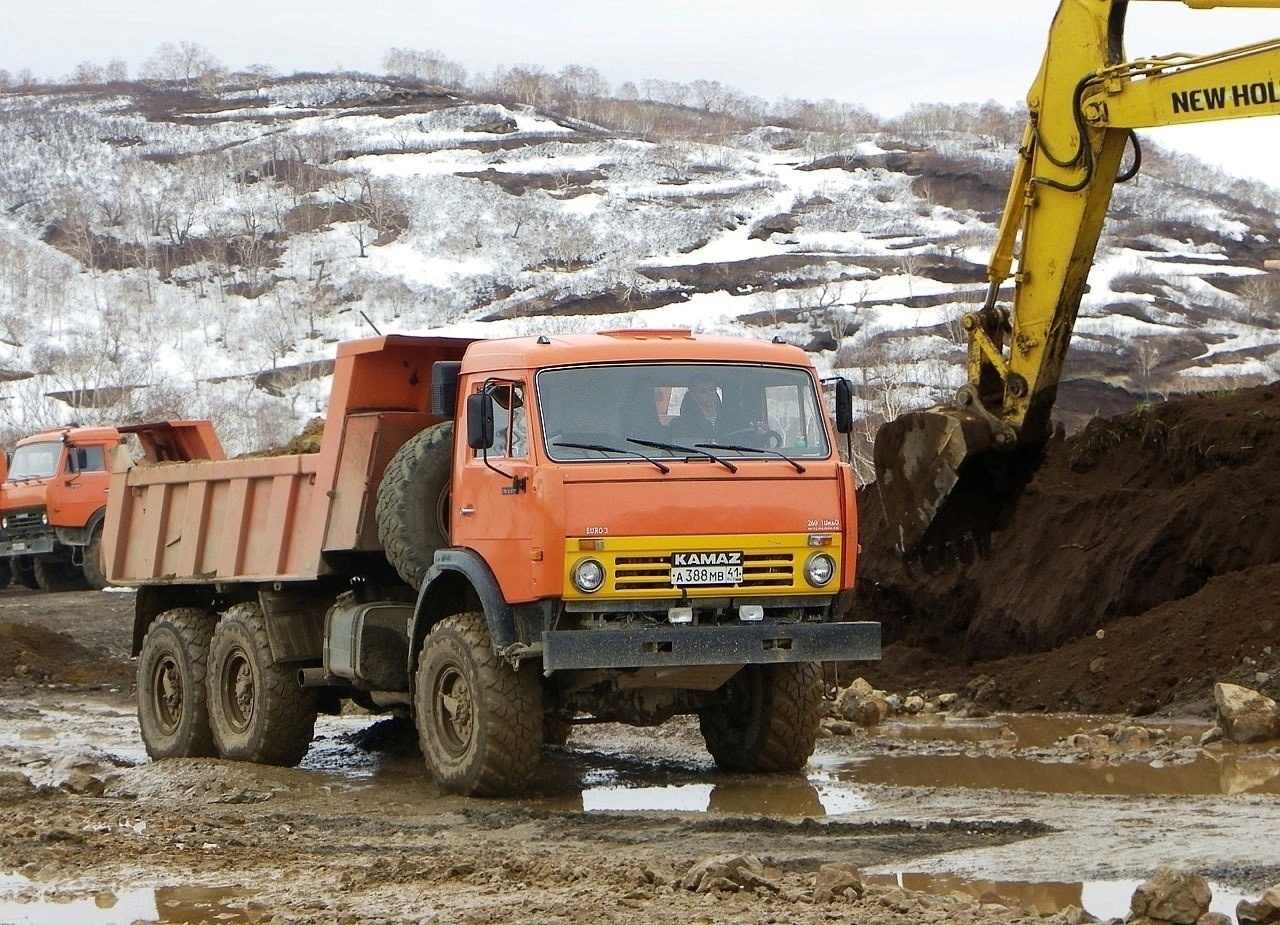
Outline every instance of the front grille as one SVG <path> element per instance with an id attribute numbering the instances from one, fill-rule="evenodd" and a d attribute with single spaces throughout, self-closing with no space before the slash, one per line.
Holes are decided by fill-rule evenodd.
<path id="1" fill-rule="evenodd" d="M 614 591 L 672 590 L 669 557 L 657 555 L 618 556 L 613 571 Z M 793 586 L 795 579 L 794 555 L 790 553 L 746 553 L 743 558 L 743 582 L 732 587 L 742 589 L 786 588 Z"/>
<path id="2" fill-rule="evenodd" d="M 43 522 L 44 508 L 35 508 L 10 513 L 6 515 L 7 528 L 6 535 L 11 538 L 18 538 L 41 534 L 49 532 L 49 527 Z"/>

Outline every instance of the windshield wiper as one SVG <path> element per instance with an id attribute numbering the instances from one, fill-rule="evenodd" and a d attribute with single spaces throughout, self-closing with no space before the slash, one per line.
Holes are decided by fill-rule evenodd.
<path id="1" fill-rule="evenodd" d="M 642 459 L 652 464 L 664 474 L 670 473 L 670 468 L 659 461 L 639 452 L 623 448 L 619 448 L 601 444 L 593 444 L 570 442 L 561 442 L 557 441 L 551 445 L 561 447 L 576 448 L 601 452 L 621 453 Z"/>
<path id="2" fill-rule="evenodd" d="M 666 450 L 672 452 L 683 452 L 707 458 L 723 466 L 732 473 L 737 473 L 738 467 L 726 460 L 701 448 L 629 437 L 628 441 L 639 445 Z"/>
<path id="3" fill-rule="evenodd" d="M 751 447 L 742 445 L 716 444 L 697 444 L 696 447 L 717 448 L 740 452 L 766 453 L 784 460 L 791 464 L 798 473 L 804 473 L 806 468 L 793 458 L 774 449 L 770 448 Z"/>

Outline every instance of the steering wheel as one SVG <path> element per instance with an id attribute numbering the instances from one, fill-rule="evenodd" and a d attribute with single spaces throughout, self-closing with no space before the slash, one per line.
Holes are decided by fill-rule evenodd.
<path id="1" fill-rule="evenodd" d="M 724 441 L 728 443 L 739 443 L 748 442 L 754 445 L 759 445 L 760 438 L 764 438 L 765 442 L 769 448 L 778 449 L 783 445 L 783 436 L 777 431 L 754 426 L 750 426 L 732 431 L 724 435 Z M 748 438 L 755 438 L 749 441 Z"/>

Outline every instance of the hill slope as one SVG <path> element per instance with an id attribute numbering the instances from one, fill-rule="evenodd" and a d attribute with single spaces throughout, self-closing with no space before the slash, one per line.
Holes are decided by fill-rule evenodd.
<path id="1" fill-rule="evenodd" d="M 787 339 L 810 349 L 823 369 L 841 372 L 857 382 L 866 425 L 857 449 L 864 453 L 879 418 L 950 395 L 963 375 L 958 315 L 981 298 L 988 250 L 1016 144 L 1017 114 L 951 110 L 931 122 L 806 121 L 794 114 L 760 126 L 645 101 L 609 101 L 589 111 L 595 122 L 374 76 L 312 75 L 204 92 L 138 84 L 23 89 L 0 94 L 0 416 L 0 435 L 61 423 L 211 415 L 233 452 L 282 442 L 323 407 L 333 341 L 372 334 L 440 329 L 477 336 L 629 326 L 681 326 Z M 1280 291 L 1262 265 L 1279 254 L 1273 192 L 1241 184 L 1223 193 L 1219 175 L 1150 150 L 1142 177 L 1119 191 L 1082 313 L 1058 408 L 1071 425 L 1148 396 L 1269 381 L 1280 371 L 1274 327 L 1280 320 Z"/>

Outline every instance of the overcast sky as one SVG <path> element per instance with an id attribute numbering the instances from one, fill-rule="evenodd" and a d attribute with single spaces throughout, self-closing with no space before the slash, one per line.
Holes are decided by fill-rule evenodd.
<path id="1" fill-rule="evenodd" d="M 82 61 L 126 60 L 132 77 L 161 42 L 197 41 L 232 70 L 261 62 L 282 72 L 345 69 L 380 73 L 387 48 L 435 49 L 477 74 L 516 64 L 534 64 L 553 72 L 570 63 L 595 67 L 614 84 L 629 79 L 716 80 L 764 98 L 835 98 L 890 116 L 918 102 L 998 101 L 1009 106 L 1022 98 L 1038 67 L 1057 0 L 573 0 L 460 2 L 453 0 L 161 0 L 0 0 L 4 7 L 0 43 L 0 67 L 14 73 L 26 67 L 39 77 L 63 77 Z M 1171 0 L 1136 0 L 1130 6 L 1126 47 L 1130 58 L 1180 51 L 1204 53 L 1280 35 L 1280 10 L 1190 10 Z M 1260 177 L 1280 186 L 1280 117 L 1147 133 L 1156 142 L 1188 150 L 1239 175 Z"/>

